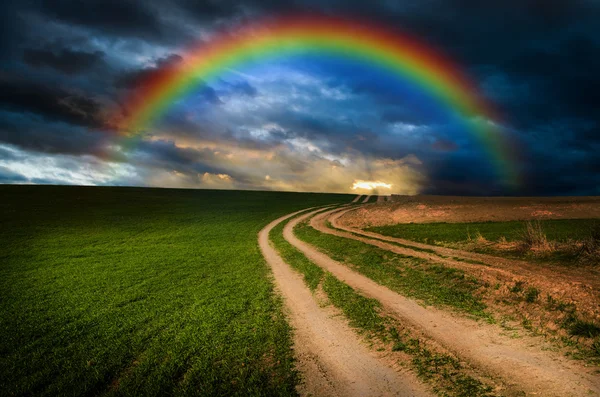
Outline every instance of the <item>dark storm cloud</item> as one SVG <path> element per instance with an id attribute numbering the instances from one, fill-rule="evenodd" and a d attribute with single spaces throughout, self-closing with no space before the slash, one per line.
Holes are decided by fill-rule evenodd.
<path id="1" fill-rule="evenodd" d="M 97 30 L 104 34 L 134 36 L 149 39 L 160 39 L 164 34 L 164 26 L 161 22 L 157 11 L 151 7 L 151 2 L 129 0 L 125 1 L 119 0 L 87 0 L 83 2 L 76 0 L 42 0 L 39 5 L 39 11 L 44 15 L 66 23 Z"/>
<path id="2" fill-rule="evenodd" d="M 238 2 L 215 0 L 203 0 L 199 1 L 191 0 L 180 0 L 176 3 L 187 13 L 194 17 L 195 19 L 203 21 L 213 21 L 219 18 L 227 18 L 242 12 L 243 8 L 243 2 Z"/>
<path id="3" fill-rule="evenodd" d="M 423 194 L 438 194 L 459 195 L 463 194 L 472 195 L 486 195 L 511 194 L 500 184 L 496 183 L 495 175 L 498 171 L 475 156 L 471 154 L 463 152 L 453 152 L 449 155 L 443 156 L 433 156 L 428 163 L 428 183 L 423 190 Z M 483 164 L 476 167 L 472 164 Z M 490 175 L 494 176 L 490 179 Z"/>
<path id="4" fill-rule="evenodd" d="M 10 170 L 8 168 L 0 166 L 0 183 L 6 184 L 7 183 L 24 183 L 29 182 L 29 179 L 20 174 Z"/>
<path id="5" fill-rule="evenodd" d="M 30 112 L 42 116 L 51 121 L 60 121 L 86 127 L 97 128 L 103 127 L 104 121 L 100 115 L 101 105 L 93 99 L 76 93 L 67 91 L 61 88 L 17 79 L 6 78 L 0 78 L 0 108 L 8 109 L 14 111 Z"/>
<path id="6" fill-rule="evenodd" d="M 101 64 L 103 60 L 104 54 L 102 51 L 87 52 L 83 51 L 76 51 L 69 49 L 63 49 L 56 51 L 41 49 L 25 49 L 23 56 L 23 60 L 28 64 L 35 67 L 49 67 L 66 74 L 76 74 L 81 73 Z"/>
<path id="7" fill-rule="evenodd" d="M 577 192 L 582 195 L 600 195 L 600 164 L 596 154 L 590 155 L 585 155 L 578 154 L 569 157 L 569 161 L 551 161 L 545 168 L 534 167 L 527 175 L 526 183 L 523 188 L 523 194 L 530 195 L 568 195 Z M 556 153 L 536 153 L 535 156 L 540 161 L 547 161 Z M 578 172 L 573 172 L 574 168 Z"/>
<path id="8" fill-rule="evenodd" d="M 173 141 L 162 139 L 150 141 L 143 141 L 136 147 L 131 160 L 132 164 L 141 165 L 151 169 L 173 171 L 193 177 L 197 178 L 205 173 L 216 174 L 226 174 L 233 178 L 239 183 L 244 183 L 248 181 L 247 175 L 241 170 L 237 172 L 221 165 L 222 160 L 215 151 L 214 149 L 204 148 L 202 149 L 178 147 Z"/>
<path id="9" fill-rule="evenodd" d="M 598 154 L 600 150 L 600 142 L 589 140 L 583 146 L 581 140 L 575 135 L 568 137 L 557 136 L 546 133 L 537 138 L 533 137 L 527 137 L 534 141 L 546 139 L 545 145 L 529 144 L 528 159 L 524 175 L 525 181 L 523 188 L 524 193 L 532 195 L 540 194 L 552 195 L 572 194 L 568 191 L 578 191 L 580 195 L 600 194 L 600 158 Z M 563 134 L 567 135 L 564 127 L 554 127 Z"/>
<path id="10" fill-rule="evenodd" d="M 138 153 L 137 161 L 158 168 L 164 168 L 170 170 L 175 170 L 181 172 L 190 172 L 201 173 L 205 172 L 218 173 L 223 171 L 213 166 L 207 165 L 215 161 L 215 156 L 214 151 L 207 149 L 200 150 L 189 148 L 183 148 L 177 147 L 173 141 L 163 140 L 154 140 L 156 141 L 141 142 L 139 146 L 135 149 Z"/>
<path id="11" fill-rule="evenodd" d="M 553 119 L 564 118 L 580 118 L 600 121 L 600 117 L 597 111 L 600 106 L 600 77 L 596 71 L 600 69 L 600 44 L 588 38 L 575 37 L 555 43 L 550 47 L 538 49 L 521 49 L 516 51 L 513 57 L 498 66 L 503 73 L 517 83 L 528 87 L 531 95 L 516 95 L 499 98 L 502 106 L 512 117 L 518 126 L 530 128 Z"/>
<path id="12" fill-rule="evenodd" d="M 9 1 L 0 3 L 0 60 L 10 55 L 23 39 L 26 36 L 26 32 L 22 30 L 23 22 L 17 12 L 17 5 L 13 2 L 7 2 Z"/>
<path id="13" fill-rule="evenodd" d="M 84 127 L 76 126 L 61 122 L 51 122 L 44 118 L 33 114 L 16 113 L 8 111 L 0 111 L 0 143 L 7 143 L 24 149 L 47 153 L 80 155 L 101 153 L 108 140 L 108 136 L 98 131 L 91 131 Z M 1 158 L 7 153 L 0 153 Z"/>
<path id="14" fill-rule="evenodd" d="M 458 147 L 456 143 L 449 140 L 443 139 L 438 139 L 432 144 L 432 148 L 437 151 L 444 152 L 450 152 L 454 151 L 458 149 Z"/>

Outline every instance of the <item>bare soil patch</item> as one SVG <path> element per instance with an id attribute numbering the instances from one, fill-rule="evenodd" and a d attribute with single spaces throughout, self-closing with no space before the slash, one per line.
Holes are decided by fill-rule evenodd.
<path id="1" fill-rule="evenodd" d="M 362 207 L 344 216 L 343 223 L 349 226 L 360 228 L 388 225 L 402 223 L 418 223 L 447 222 L 452 223 L 544 219 L 573 219 L 600 218 L 600 197 L 537 197 L 533 198 L 479 197 L 427 196 L 407 196 L 393 195 L 390 202 L 380 202 L 367 206 Z"/>

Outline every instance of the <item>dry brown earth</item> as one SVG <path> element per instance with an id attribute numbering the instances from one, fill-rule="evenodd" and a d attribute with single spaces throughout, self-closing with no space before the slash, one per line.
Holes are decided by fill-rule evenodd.
<path id="1" fill-rule="evenodd" d="M 375 203 L 360 208 L 346 215 L 343 220 L 344 224 L 358 228 L 406 223 L 418 223 L 447 222 L 451 223 L 540 219 L 565 219 L 600 218 L 600 197 L 582 197 L 520 198 L 429 196 L 406 196 L 392 195 L 392 202 Z"/>

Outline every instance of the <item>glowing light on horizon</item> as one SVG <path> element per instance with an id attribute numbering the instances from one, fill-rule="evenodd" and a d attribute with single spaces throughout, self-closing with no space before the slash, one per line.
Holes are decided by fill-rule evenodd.
<path id="1" fill-rule="evenodd" d="M 390 189 L 392 188 L 392 184 L 384 183 L 386 182 L 376 181 L 372 181 L 356 180 L 353 184 L 352 189 L 354 190 L 358 189 L 373 190 L 379 188 Z"/>

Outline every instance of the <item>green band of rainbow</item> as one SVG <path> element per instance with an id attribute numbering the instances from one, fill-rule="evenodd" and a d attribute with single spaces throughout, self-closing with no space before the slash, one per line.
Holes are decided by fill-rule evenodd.
<path id="1" fill-rule="evenodd" d="M 480 141 L 492 158 L 504 182 L 510 186 L 518 183 L 510 146 L 495 126 L 498 117 L 490 106 L 480 98 L 473 84 L 459 72 L 459 68 L 413 39 L 395 34 L 381 28 L 341 19 L 302 16 L 280 19 L 244 27 L 234 34 L 221 35 L 185 55 L 183 65 L 175 69 L 167 69 L 146 82 L 126 104 L 130 115 L 119 125 L 123 135 L 132 136 L 140 134 L 164 113 L 174 101 L 202 83 L 210 80 L 241 64 L 297 53 L 322 53 L 361 60 L 389 71 L 414 84 L 451 111 L 460 113 L 468 122 L 470 132 Z"/>

